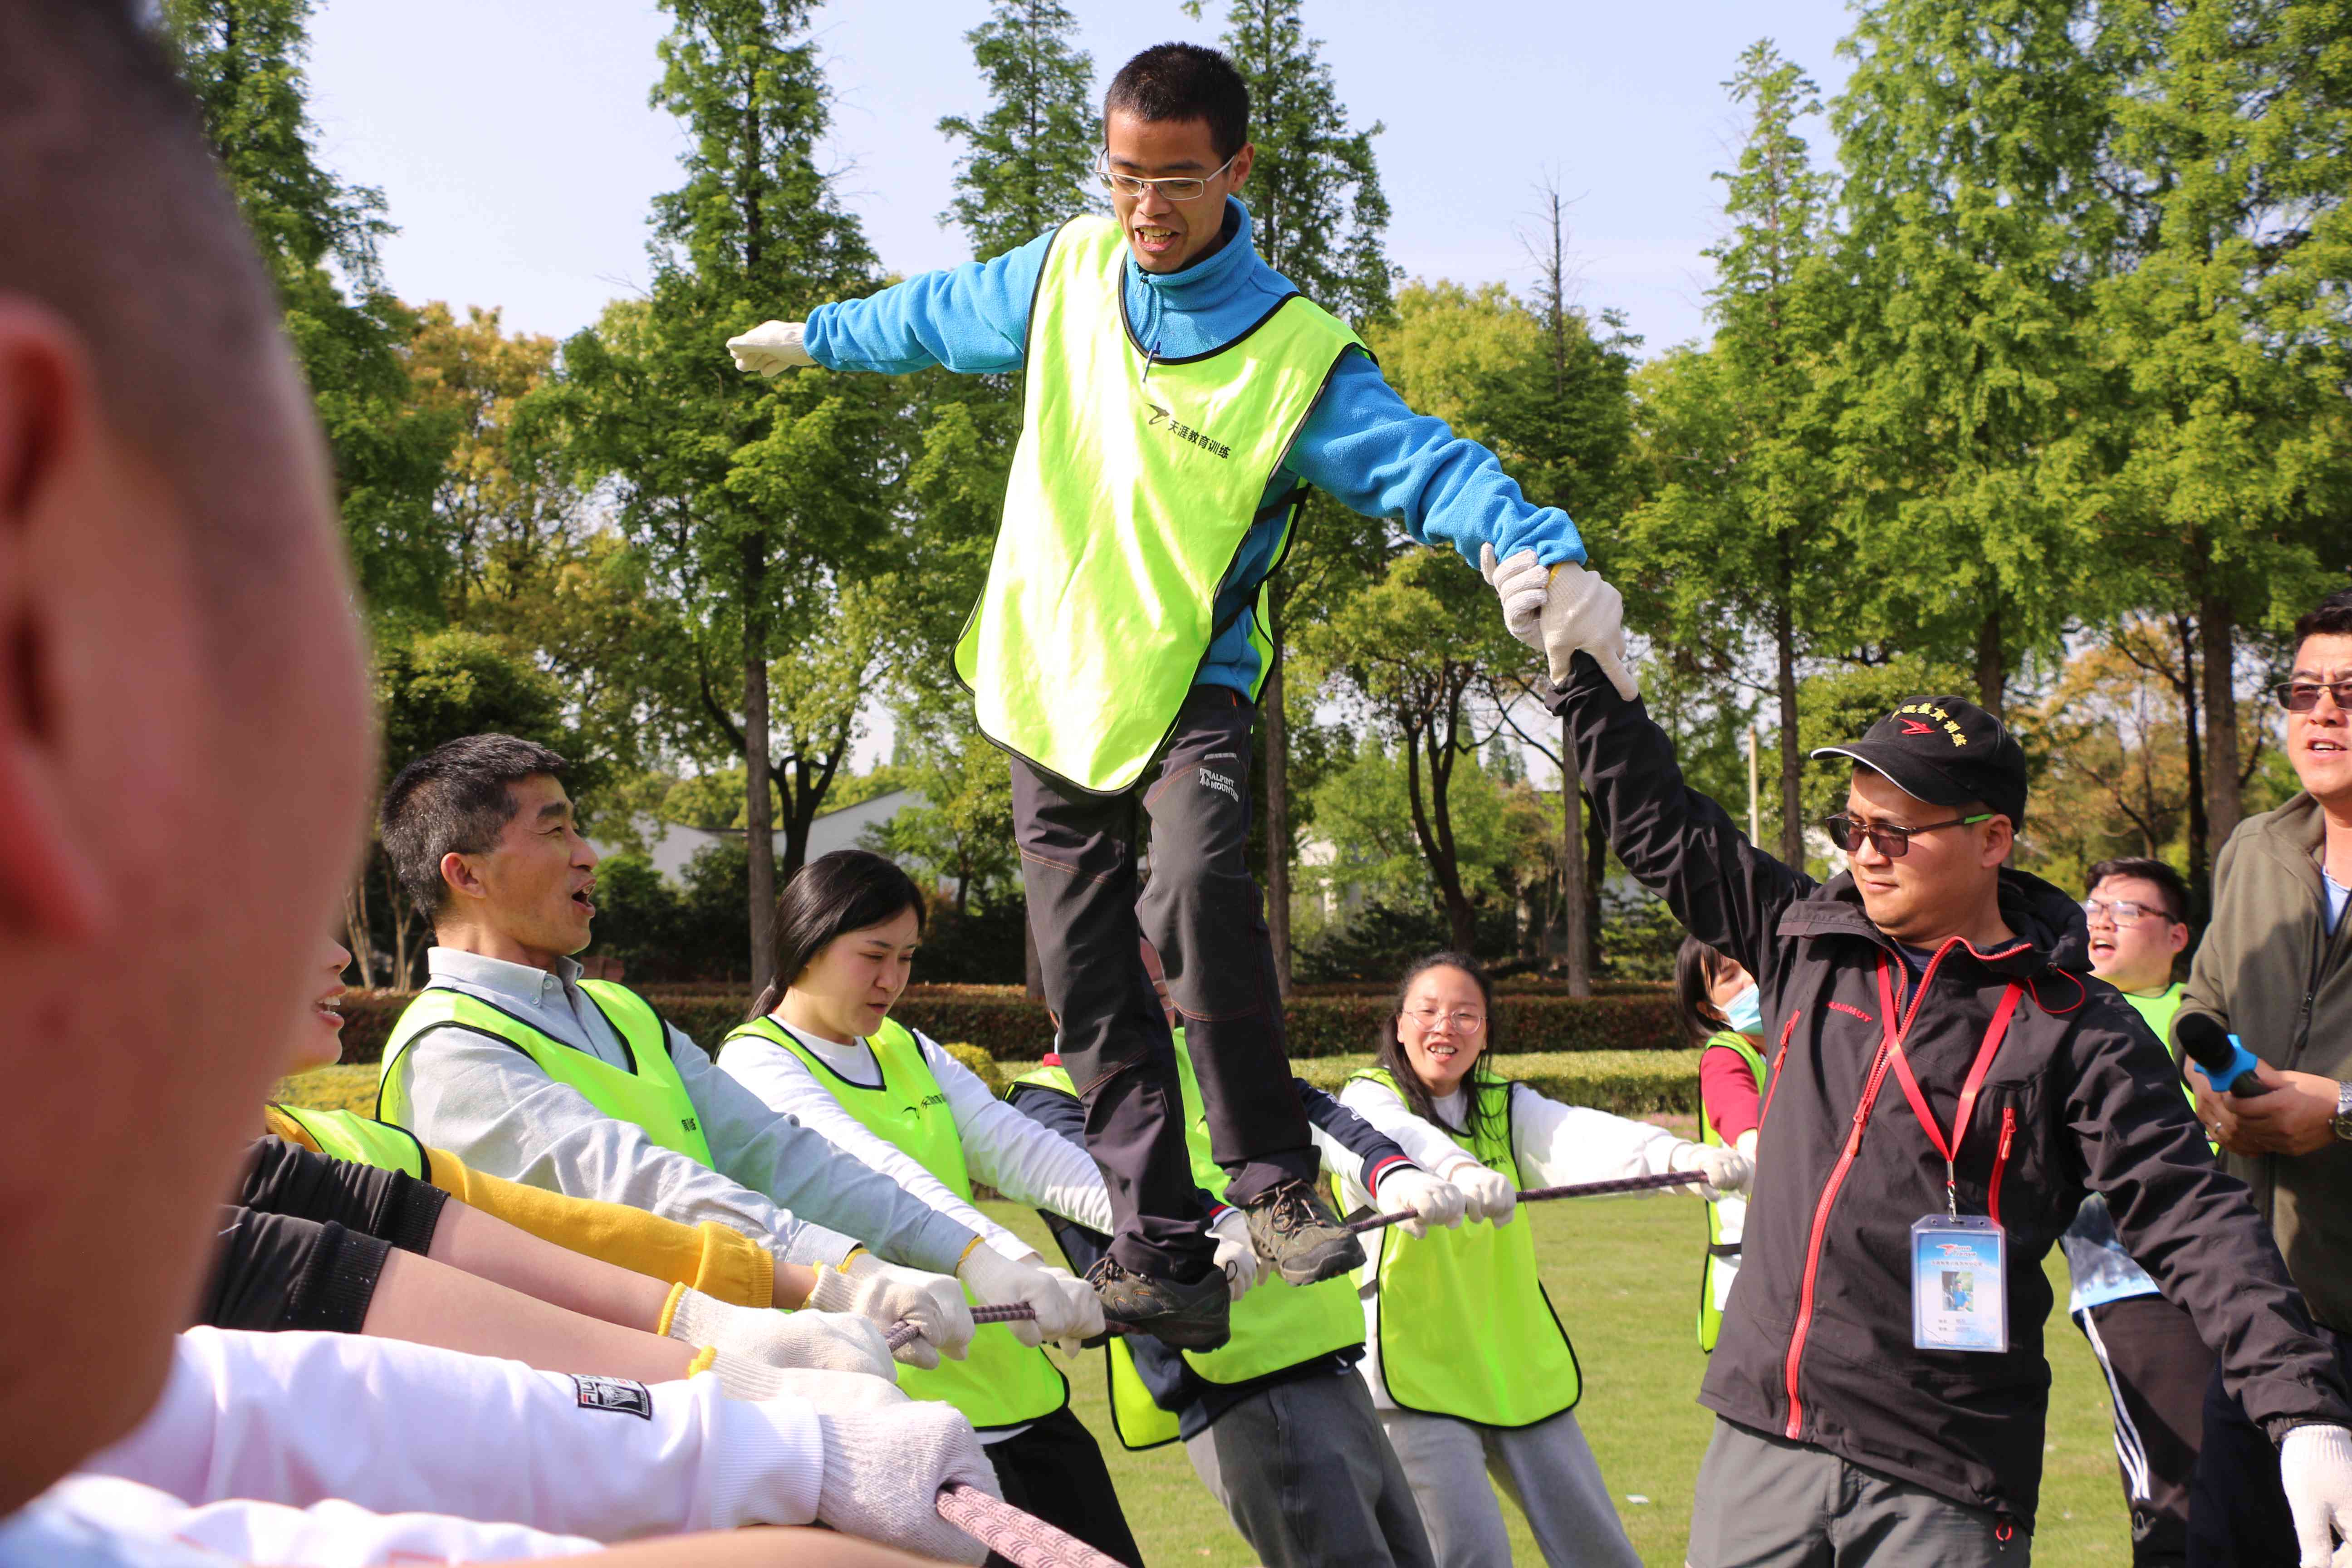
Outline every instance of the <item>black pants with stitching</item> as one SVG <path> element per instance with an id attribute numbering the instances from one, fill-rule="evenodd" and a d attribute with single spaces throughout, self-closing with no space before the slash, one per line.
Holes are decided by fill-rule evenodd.
<path id="1" fill-rule="evenodd" d="M 1093 796 L 1055 782 L 1016 757 L 1012 763 L 1014 827 L 1046 998 L 1061 1023 L 1060 1055 L 1087 1110 L 1086 1142 L 1108 1185 L 1116 1228 L 1111 1256 L 1133 1272 L 1191 1280 L 1207 1272 L 1213 1249 L 1190 1169 L 1173 1045 L 1138 949 L 1146 936 L 1160 956 L 1204 1101 L 1213 1155 L 1229 1176 L 1228 1199 L 1241 1205 L 1286 1179 L 1314 1180 L 1318 1161 L 1288 1066 L 1275 969 L 1261 894 L 1244 864 L 1251 811 L 1252 704 L 1232 689 L 1202 685 L 1190 691 L 1158 772 L 1139 792 Z M 1150 835 L 1149 886 L 1139 887 L 1139 853 L 1146 816 Z"/>

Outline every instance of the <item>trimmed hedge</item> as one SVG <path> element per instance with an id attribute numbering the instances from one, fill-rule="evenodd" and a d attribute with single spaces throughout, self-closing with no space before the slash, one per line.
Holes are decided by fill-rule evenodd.
<path id="1" fill-rule="evenodd" d="M 1684 1047 L 1670 994 L 1653 989 L 1581 1000 L 1539 992 L 1506 990 L 1497 994 L 1493 1028 L 1497 1048 L 1515 1054 L 1671 1050 Z M 969 1042 L 1001 1061 L 1035 1060 L 1049 1045 L 1054 1030 L 1045 1007 L 1027 1001 L 1018 986 L 915 985 L 907 990 L 895 1016 L 939 1041 Z M 1298 1060 L 1361 1053 L 1391 1005 L 1387 994 L 1325 994 L 1294 995 L 1286 1009 L 1289 1055 Z M 740 987 L 648 988 L 646 997 L 668 1021 L 711 1050 L 740 1020 L 749 997 Z M 350 1063 L 376 1061 L 409 993 L 349 993 L 344 999 L 343 1058 Z"/>
<path id="2" fill-rule="evenodd" d="M 1696 1050 L 1669 1050 L 1515 1053 L 1496 1058 L 1496 1069 L 1557 1100 L 1631 1117 L 1664 1113 L 1696 1114 L 1699 1107 Z M 306 1107 L 373 1112 L 377 1073 L 371 1066 L 345 1064 L 283 1081 L 271 1098 Z M 1035 1060 L 992 1060 L 969 1045 L 955 1043 L 947 1047 L 997 1091 L 1036 1065 Z M 1358 1053 L 1320 1058 L 1300 1065 L 1300 1076 L 1335 1094 L 1349 1075 L 1370 1065 L 1371 1057 Z"/>

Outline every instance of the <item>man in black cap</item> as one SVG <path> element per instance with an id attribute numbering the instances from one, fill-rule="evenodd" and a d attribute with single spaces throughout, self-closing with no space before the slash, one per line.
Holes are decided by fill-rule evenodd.
<path id="1" fill-rule="evenodd" d="M 2105 1193 L 2124 1243 L 2218 1350 L 2231 1387 L 2281 1448 L 2284 1486 L 2306 1542 L 2352 1528 L 2352 1465 L 2336 1459 L 2352 1405 L 2243 1184 L 2215 1169 L 2165 1048 L 2116 991 L 2090 974 L 2085 922 L 2073 897 L 2004 866 L 2027 805 L 2023 753 L 1997 718 L 1954 696 L 1906 699 L 1854 742 L 1814 753 L 1852 763 L 1844 809 L 1823 823 L 1848 869 L 1822 884 L 1748 844 L 1717 802 L 1685 786 L 1667 736 L 1649 719 L 1624 671 L 1614 589 L 1588 584 L 1587 631 L 1549 701 L 1568 720 L 1583 783 L 1621 859 L 1691 931 L 1757 976 L 1771 1068 L 1740 1269 L 1700 1394 L 1720 1419 L 1700 1476 L 1687 1556 L 1691 1568 L 1802 1568 L 1866 1563 L 1958 1565 L 2026 1563 L 2041 1470 L 2049 1376 L 2040 1338 L 2053 1300 L 2040 1264 L 2089 1189 Z"/>

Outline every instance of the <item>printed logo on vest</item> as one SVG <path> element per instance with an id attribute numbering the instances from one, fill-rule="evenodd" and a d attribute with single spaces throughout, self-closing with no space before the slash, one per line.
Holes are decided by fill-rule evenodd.
<path id="1" fill-rule="evenodd" d="M 698 1129 L 697 1119 L 690 1117 L 681 1119 L 683 1130 L 688 1132 L 696 1132 Z"/>
<path id="2" fill-rule="evenodd" d="M 1164 424 L 1171 434 L 1222 459 L 1230 459 L 1231 447 L 1177 419 L 1168 408 L 1147 399 L 1147 405 L 1153 412 L 1147 427 L 1160 427 Z"/>
<path id="3" fill-rule="evenodd" d="M 649 1390 L 642 1384 L 635 1381 L 592 1375 L 572 1374 L 579 1408 L 632 1414 L 650 1423 L 652 1416 L 652 1402 Z"/>

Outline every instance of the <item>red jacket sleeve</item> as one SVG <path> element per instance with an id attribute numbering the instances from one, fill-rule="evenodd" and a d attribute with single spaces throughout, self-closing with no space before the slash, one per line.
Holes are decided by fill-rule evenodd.
<path id="1" fill-rule="evenodd" d="M 1699 1067 L 1703 1109 L 1707 1121 L 1727 1145 L 1759 1125 L 1759 1089 L 1751 1067 L 1736 1050 L 1718 1047 L 1703 1051 Z"/>

